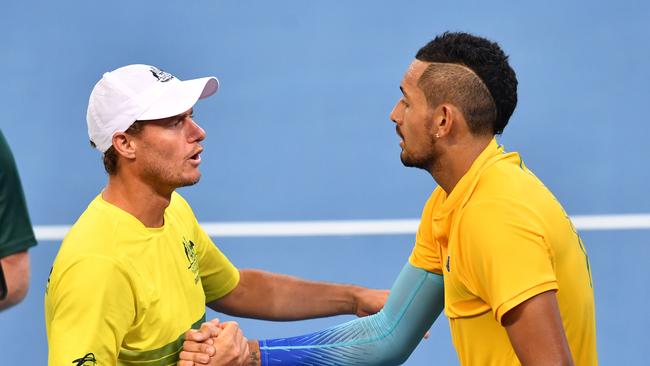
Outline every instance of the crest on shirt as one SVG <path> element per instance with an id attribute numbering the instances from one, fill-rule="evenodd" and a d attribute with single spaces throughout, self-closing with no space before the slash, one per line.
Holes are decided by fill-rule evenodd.
<path id="1" fill-rule="evenodd" d="M 450 257 L 448 254 L 447 258 L 445 268 L 446 266 L 447 272 L 450 272 Z"/>
<path id="2" fill-rule="evenodd" d="M 195 244 L 191 240 L 187 240 L 184 236 L 183 238 L 183 245 L 185 254 L 188 261 L 188 265 L 187 269 L 191 270 L 194 275 L 194 280 L 195 284 L 198 283 L 199 277 L 198 263 L 196 253 Z"/>
<path id="3" fill-rule="evenodd" d="M 75 366 L 95 366 L 97 363 L 95 356 L 93 353 L 87 353 L 86 355 L 80 358 L 73 360 L 72 363 Z"/>

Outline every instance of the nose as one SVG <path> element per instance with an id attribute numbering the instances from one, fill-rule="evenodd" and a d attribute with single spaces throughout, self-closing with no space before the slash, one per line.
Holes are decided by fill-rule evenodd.
<path id="1" fill-rule="evenodd" d="M 192 142 L 197 141 L 199 142 L 205 139 L 206 135 L 206 132 L 200 127 L 198 123 L 192 119 L 191 120 L 189 125 L 190 129 L 190 132 L 188 136 Z"/>
<path id="2" fill-rule="evenodd" d="M 399 112 L 398 110 L 400 106 L 400 102 L 396 103 L 391 112 L 389 115 L 390 120 L 395 123 L 398 124 L 399 124 Z"/>

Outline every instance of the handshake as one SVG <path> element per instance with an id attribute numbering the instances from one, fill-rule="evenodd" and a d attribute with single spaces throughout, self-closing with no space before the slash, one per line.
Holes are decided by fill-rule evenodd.
<path id="1" fill-rule="evenodd" d="M 243 334 L 239 326 L 236 322 L 232 321 L 221 323 L 218 319 L 214 319 L 202 324 L 199 330 L 192 329 L 186 332 L 178 366 L 193 366 L 198 365 L 221 366 L 260 366 L 260 360 L 259 343 L 255 340 L 249 341 Z"/>

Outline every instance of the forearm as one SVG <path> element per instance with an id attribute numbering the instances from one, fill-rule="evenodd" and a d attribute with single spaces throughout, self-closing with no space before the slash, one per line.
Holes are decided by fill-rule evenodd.
<path id="1" fill-rule="evenodd" d="M 407 264 L 400 274 L 382 311 L 374 315 L 358 319 L 329 329 L 298 337 L 260 341 L 261 364 L 265 366 L 295 364 L 299 361 L 304 364 L 319 365 L 397 365 L 405 361 L 442 310 L 444 306 L 444 294 L 442 276 L 430 273 Z"/>
<path id="2" fill-rule="evenodd" d="M 0 301 L 0 310 L 6 309 L 21 302 L 25 297 L 27 293 L 29 285 L 29 257 L 27 251 L 22 251 L 0 259 L 7 288 L 6 298 Z"/>
<path id="3" fill-rule="evenodd" d="M 357 301 L 354 294 L 361 288 L 355 286 L 333 284 L 321 282 L 303 280 L 295 277 L 254 270 L 241 270 L 240 285 L 230 294 L 224 298 L 208 304 L 213 309 L 237 316 L 275 320 L 294 320 L 329 316 L 340 314 L 355 314 Z"/>

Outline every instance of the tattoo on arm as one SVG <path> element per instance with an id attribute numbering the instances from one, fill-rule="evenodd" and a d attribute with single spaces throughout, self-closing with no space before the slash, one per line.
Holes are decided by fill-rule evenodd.
<path id="1" fill-rule="evenodd" d="M 251 351 L 250 354 L 249 365 L 251 366 L 255 366 L 260 365 L 260 361 L 259 352 L 257 351 Z"/>

